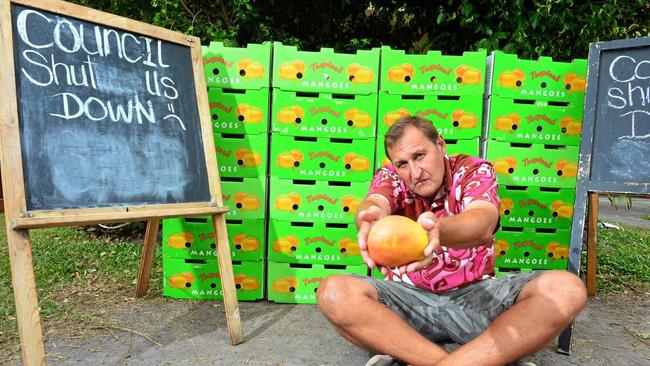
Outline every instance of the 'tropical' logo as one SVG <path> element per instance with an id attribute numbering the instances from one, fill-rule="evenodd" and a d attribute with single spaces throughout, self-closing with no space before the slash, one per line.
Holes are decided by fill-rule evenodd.
<path id="1" fill-rule="evenodd" d="M 542 248 L 542 246 L 532 241 L 522 241 L 520 242 L 514 242 L 513 244 L 515 248 L 519 248 L 528 246 L 531 247 L 532 247 L 537 250 L 541 250 Z"/>
<path id="2" fill-rule="evenodd" d="M 229 157 L 231 155 L 232 151 L 226 151 L 221 148 L 222 147 L 216 146 L 215 149 L 217 153 L 226 157 Z"/>
<path id="3" fill-rule="evenodd" d="M 553 163 L 552 162 L 548 162 L 539 157 L 535 158 L 529 159 L 528 158 L 524 158 L 522 161 L 525 167 L 526 166 L 536 163 L 539 163 L 543 165 L 548 168 L 552 166 Z"/>
<path id="4" fill-rule="evenodd" d="M 342 112 L 337 112 L 327 107 L 313 108 L 313 107 L 309 109 L 312 116 L 313 116 L 320 113 L 328 113 L 332 115 L 333 116 L 338 117 L 340 116 Z"/>
<path id="5" fill-rule="evenodd" d="M 323 281 L 325 279 L 322 277 L 316 277 L 314 278 L 307 278 L 303 279 L 303 281 L 304 285 L 308 285 L 312 283 L 319 283 Z"/>
<path id="6" fill-rule="evenodd" d="M 337 199 L 331 198 L 325 194 L 320 194 L 316 195 L 310 195 L 306 196 L 307 201 L 310 203 L 317 200 L 324 200 L 332 204 L 337 204 L 335 203 L 339 200 Z"/>
<path id="7" fill-rule="evenodd" d="M 309 66 L 311 67 L 313 71 L 316 71 L 323 68 L 328 68 L 338 73 L 340 73 L 343 71 L 343 67 L 337 67 L 332 63 L 328 61 L 328 62 L 317 63 L 313 63 Z"/>
<path id="8" fill-rule="evenodd" d="M 448 114 L 447 113 L 443 114 L 438 111 L 435 109 L 426 109 L 428 110 L 421 111 L 417 111 L 417 116 L 421 117 L 425 117 L 428 115 L 432 114 L 438 117 L 443 120 L 446 119 Z"/>
<path id="9" fill-rule="evenodd" d="M 233 108 L 234 107 L 228 107 L 218 102 L 212 102 L 214 103 L 209 103 L 209 108 L 216 108 L 221 110 L 227 113 L 230 113 Z"/>
<path id="10" fill-rule="evenodd" d="M 556 123 L 556 119 L 551 119 L 545 115 L 535 115 L 537 116 L 528 115 L 526 118 L 529 123 L 532 122 L 539 120 L 542 120 L 551 125 L 553 125 Z"/>
<path id="11" fill-rule="evenodd" d="M 330 153 L 325 151 L 320 151 L 322 152 L 310 152 L 309 155 L 311 159 L 312 160 L 324 156 L 332 160 L 333 161 L 338 161 L 340 158 L 340 156 L 335 156 Z"/>
<path id="12" fill-rule="evenodd" d="M 316 237 L 310 238 L 305 238 L 304 240 L 305 244 L 310 244 L 316 242 L 321 242 L 331 247 L 334 245 L 335 241 L 331 241 L 327 240 L 324 236 L 320 236 Z"/>
<path id="13" fill-rule="evenodd" d="M 546 76 L 554 80 L 554 81 L 558 81 L 560 79 L 561 75 L 555 75 L 553 74 L 549 71 L 540 71 L 538 72 L 532 71 L 530 73 L 532 81 L 533 80 L 539 77 Z"/>
<path id="14" fill-rule="evenodd" d="M 218 63 L 220 63 L 227 67 L 231 67 L 232 66 L 234 62 L 232 61 L 228 62 L 222 57 L 212 57 L 210 58 L 205 60 L 205 64 Z"/>
<path id="15" fill-rule="evenodd" d="M 452 70 L 453 69 L 446 69 L 442 66 L 438 64 L 433 64 L 426 66 L 424 65 L 420 67 L 420 72 L 423 74 L 429 71 L 436 70 L 440 71 L 446 75 L 449 75 Z"/>
<path id="16" fill-rule="evenodd" d="M 544 209 L 548 206 L 544 204 L 535 199 L 531 199 L 526 201 L 522 200 L 519 201 L 519 205 L 520 207 L 524 207 L 530 205 L 535 205 L 543 209 Z"/>

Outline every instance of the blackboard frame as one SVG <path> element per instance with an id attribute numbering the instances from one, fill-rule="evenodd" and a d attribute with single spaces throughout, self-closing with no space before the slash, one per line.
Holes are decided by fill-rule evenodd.
<path id="1" fill-rule="evenodd" d="M 571 236 L 571 248 L 568 269 L 575 274 L 579 274 L 580 266 L 580 257 L 582 249 L 582 243 L 587 205 L 587 197 L 589 192 L 612 193 L 641 195 L 650 193 L 650 182 L 645 183 L 629 182 L 613 182 L 591 181 L 592 168 L 591 164 L 597 114 L 599 72 L 601 56 L 603 51 L 650 46 L 650 37 L 627 39 L 594 43 L 590 44 L 587 82 L 583 120 L 583 127 L 576 187 L 576 195 Z"/>
<path id="2" fill-rule="evenodd" d="M 572 226 L 571 231 L 570 252 L 567 270 L 577 275 L 580 274 L 581 257 L 585 232 L 585 219 L 589 220 L 589 232 L 587 233 L 588 247 L 587 280 L 587 293 L 592 296 L 595 292 L 595 279 L 597 220 L 598 199 L 599 193 L 605 193 L 633 195 L 646 195 L 650 193 L 650 182 L 635 182 L 597 181 L 592 178 L 592 154 L 595 147 L 594 140 L 596 129 L 596 123 L 598 103 L 599 83 L 601 58 L 603 51 L 626 49 L 650 46 L 650 37 L 627 39 L 591 43 L 588 58 L 588 70 L 583 119 L 583 126 L 576 186 L 576 193 Z M 558 340 L 558 351 L 565 354 L 569 354 L 573 325 L 569 325 L 561 334 Z"/>
<path id="3" fill-rule="evenodd" d="M 13 229 L 22 229 L 143 220 L 154 218 L 217 214 L 227 212 L 228 208 L 223 206 L 217 162 L 213 149 L 214 144 L 203 69 L 200 38 L 183 34 L 111 14 L 56 0 L 41 1 L 37 2 L 26 0 L 3 0 L 0 16 L 2 20 L 2 48 L 0 55 L 0 85 L 6 85 L 6 103 L 0 104 L 0 133 L 2 137 L 2 179 L 7 215 L 12 216 L 7 225 Z M 25 184 L 20 142 L 20 125 L 16 95 L 16 76 L 14 67 L 11 11 L 11 4 L 22 5 L 124 31 L 131 32 L 174 43 L 190 48 L 193 72 L 210 195 L 210 201 L 174 204 L 160 204 L 99 208 L 90 208 L 51 210 L 36 210 L 28 211 L 25 196 Z"/>
<path id="4" fill-rule="evenodd" d="M 0 165 L 8 246 L 17 319 L 23 362 L 25 366 L 46 364 L 45 350 L 40 321 L 29 229 L 58 226 L 83 225 L 124 221 L 148 221 L 137 280 L 136 298 L 146 293 L 160 219 L 168 217 L 211 215 L 217 243 L 218 271 L 223 289 L 223 300 L 230 341 L 233 346 L 244 341 L 237 300 L 225 217 L 228 207 L 224 208 L 213 137 L 203 67 L 203 62 L 200 39 L 126 18 L 58 0 L 0 0 L 0 84 L 6 87 L 0 107 Z M 196 174 L 204 174 L 208 178 L 209 201 L 172 204 L 157 204 L 101 208 L 81 208 L 54 210 L 27 210 L 27 206 L 21 145 L 20 126 L 14 58 L 12 5 L 24 6 L 80 20 L 177 44 L 189 48 L 195 92 L 205 164 L 205 169 Z"/>

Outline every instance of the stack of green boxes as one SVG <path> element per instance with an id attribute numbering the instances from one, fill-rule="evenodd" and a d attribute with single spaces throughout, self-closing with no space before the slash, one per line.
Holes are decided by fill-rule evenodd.
<path id="1" fill-rule="evenodd" d="M 339 273 L 368 273 L 359 252 L 354 215 L 368 188 L 373 172 L 379 60 L 379 49 L 348 54 L 335 53 L 332 49 L 322 49 L 318 52 L 299 51 L 296 47 L 275 43 L 273 47 L 273 62 L 270 165 L 268 251 L 268 299 L 276 302 L 299 303 L 316 303 L 316 288 L 327 275 Z"/>
<path id="2" fill-rule="evenodd" d="M 213 42 L 203 50 L 209 104 L 224 205 L 230 208 L 226 220 L 238 300 L 254 300 L 263 298 L 264 284 L 264 269 L 267 175 L 269 98 L 271 43 L 252 44 L 245 48 L 229 48 L 218 42 Z M 216 260 L 216 249 L 214 231 L 211 218 L 180 218 L 163 220 L 163 268 L 165 279 L 163 294 L 175 298 L 190 298 L 221 299 L 222 295 Z"/>
<path id="3" fill-rule="evenodd" d="M 481 132 L 483 97 L 485 82 L 486 52 L 482 50 L 475 52 L 466 52 L 461 56 L 443 55 L 438 51 L 430 51 L 425 55 L 407 55 L 404 51 L 394 50 L 384 45 L 381 49 L 381 81 L 379 97 L 378 128 L 376 161 L 377 167 L 388 163 L 384 150 L 384 135 L 392 124 L 401 116 L 417 115 L 432 121 L 446 142 L 448 154 L 453 155 L 461 153 L 477 156 L 479 151 L 479 139 Z"/>
<path id="4" fill-rule="evenodd" d="M 572 221 L 585 89 L 587 66 L 586 60 L 575 60 L 570 63 L 553 61 L 549 58 L 542 57 L 537 61 L 519 59 L 516 55 L 495 51 L 488 59 L 487 107 L 481 152 L 484 157 L 493 163 L 499 184 L 501 228 L 496 235 L 495 251 L 497 272 L 505 272 L 515 269 L 566 269 L 569 250 L 571 225 Z"/>

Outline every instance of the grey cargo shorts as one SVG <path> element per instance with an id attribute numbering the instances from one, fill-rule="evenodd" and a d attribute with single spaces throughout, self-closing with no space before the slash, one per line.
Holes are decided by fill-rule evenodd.
<path id="1" fill-rule="evenodd" d="M 433 293 L 403 282 L 389 281 L 363 276 L 353 275 L 369 282 L 377 289 L 379 296 L 379 301 L 390 308 L 421 334 L 433 342 L 451 340 L 460 344 L 467 343 L 479 335 L 504 311 L 510 308 L 525 285 L 543 272 L 541 271 L 528 272 L 511 274 L 503 277 L 486 279 L 440 294 Z"/>

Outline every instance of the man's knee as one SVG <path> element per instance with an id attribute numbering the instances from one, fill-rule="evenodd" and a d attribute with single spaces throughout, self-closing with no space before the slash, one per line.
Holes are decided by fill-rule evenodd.
<path id="1" fill-rule="evenodd" d="M 330 319 L 339 317 L 343 312 L 347 313 L 351 309 L 360 301 L 364 299 L 372 298 L 371 291 L 375 288 L 366 281 L 356 277 L 345 275 L 333 275 L 326 278 L 318 287 L 317 294 L 318 305 L 322 312 Z"/>
<path id="2" fill-rule="evenodd" d="M 568 317 L 570 322 L 586 305 L 587 296 L 585 287 L 581 279 L 577 276 L 567 271 L 549 271 L 542 274 L 530 283 L 532 291 L 529 295 L 538 296 L 542 296 L 552 300 L 557 307 L 559 313 L 564 314 Z"/>

